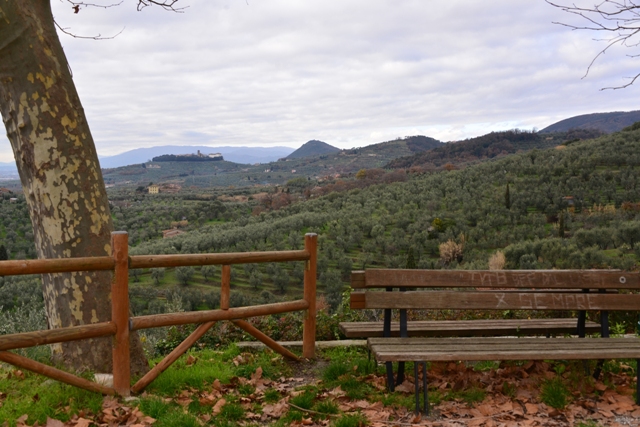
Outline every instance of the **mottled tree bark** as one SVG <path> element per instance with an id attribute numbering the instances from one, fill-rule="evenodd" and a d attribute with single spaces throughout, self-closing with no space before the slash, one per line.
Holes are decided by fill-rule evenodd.
<path id="1" fill-rule="evenodd" d="M 35 244 L 39 258 L 57 258 L 111 255 L 110 234 L 113 230 L 106 192 L 93 140 L 60 43 L 55 28 L 49 0 L 0 0 L 0 108 L 8 137 L 11 143 L 34 229 Z M 110 319 L 110 294 L 111 272 L 79 272 L 68 274 L 43 275 L 44 299 L 50 329 L 100 322 Z M 56 359 L 76 369 L 89 369 L 99 372 L 111 372 L 111 337 L 62 344 L 54 348 Z M 146 362 L 138 338 L 134 337 L 132 344 L 132 372 L 143 372 L 146 368 Z"/>

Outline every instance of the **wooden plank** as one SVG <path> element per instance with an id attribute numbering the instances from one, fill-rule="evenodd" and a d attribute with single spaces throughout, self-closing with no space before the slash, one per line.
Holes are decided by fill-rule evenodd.
<path id="1" fill-rule="evenodd" d="M 112 388 L 104 386 L 74 375 L 24 357 L 10 352 L 0 352 L 0 360 L 13 365 L 48 377 L 61 382 L 90 391 L 110 395 L 115 395 L 116 391 Z"/>
<path id="2" fill-rule="evenodd" d="M 350 308 L 353 309 L 365 309 L 366 307 L 366 296 L 365 292 L 353 292 L 350 296 Z"/>
<path id="3" fill-rule="evenodd" d="M 351 274 L 351 287 L 354 289 L 366 288 L 365 276 L 365 272 L 364 269 L 359 271 L 352 271 Z"/>
<path id="4" fill-rule="evenodd" d="M 495 338 L 491 339 L 461 338 L 438 339 L 434 338 L 370 338 L 367 343 L 378 361 L 447 361 L 470 360 L 529 360 L 552 359 L 586 359 L 619 358 L 640 358 L 640 340 L 635 338 L 597 338 L 593 339 L 569 338 Z"/>
<path id="5" fill-rule="evenodd" d="M 0 276 L 55 273 L 81 271 L 110 270 L 114 269 L 114 261 L 112 257 L 107 256 L 103 257 L 62 258 L 51 259 L 25 260 L 0 261 Z"/>
<path id="6" fill-rule="evenodd" d="M 130 396 L 130 346 L 129 315 L 128 282 L 128 233 L 120 231 L 111 233 L 111 243 L 115 265 L 115 272 L 113 276 L 111 290 L 112 321 L 116 326 L 116 333 L 113 342 L 112 354 L 113 364 L 113 387 L 120 396 Z"/>
<path id="7" fill-rule="evenodd" d="M 220 305 L 220 309 L 224 310 L 228 310 L 230 307 L 230 287 L 231 269 L 231 265 L 223 265 L 221 273 L 221 284 Z"/>
<path id="8" fill-rule="evenodd" d="M 133 393 L 138 393 L 143 390 L 163 372 L 181 356 L 200 338 L 217 322 L 212 321 L 200 325 L 181 343 L 171 352 L 140 379 L 136 382 L 132 388 Z"/>
<path id="9" fill-rule="evenodd" d="M 640 289 L 640 273 L 632 273 L 615 270 L 504 270 L 500 271 L 428 270 L 378 269 L 370 269 L 365 271 L 365 279 L 362 287 L 371 288 L 394 287 L 467 287 L 490 288 L 558 288 L 621 289 Z"/>
<path id="10" fill-rule="evenodd" d="M 293 301 L 234 308 L 227 310 L 209 310 L 141 316 L 131 318 L 131 330 L 135 330 L 166 326 L 179 325 L 194 323 L 204 323 L 209 321 L 230 320 L 288 312 L 304 310 L 308 309 L 309 305 L 307 301 L 302 300 Z"/>
<path id="11" fill-rule="evenodd" d="M 310 254 L 304 250 L 298 250 L 296 251 L 281 251 L 259 252 L 233 253 L 209 254 L 187 254 L 165 255 L 140 255 L 130 257 L 130 268 L 138 268 L 172 267 L 183 266 L 218 265 L 233 264 L 275 262 L 298 261 L 305 261 L 309 259 Z"/>
<path id="12" fill-rule="evenodd" d="M 283 356 L 295 361 L 300 361 L 300 358 L 267 335 L 261 331 L 256 328 L 248 322 L 244 320 L 231 320 L 237 326 L 256 338 L 266 346 L 270 348 L 275 352 Z M 303 347 L 304 349 L 304 342 Z"/>
<path id="13" fill-rule="evenodd" d="M 72 341 L 83 339 L 114 335 L 116 331 L 116 325 L 112 322 L 101 323 L 71 327 L 14 334 L 0 335 L 0 351 L 31 347 L 41 345 Z"/>
<path id="14" fill-rule="evenodd" d="M 569 318 L 554 318 L 552 319 L 503 319 L 487 320 L 417 321 L 408 321 L 408 336 L 490 336 L 494 335 L 577 334 L 577 319 Z M 383 337 L 383 322 L 342 322 L 338 325 L 343 334 L 348 338 Z M 593 322 L 586 322 L 586 333 L 600 333 L 600 324 Z M 391 327 L 391 336 L 399 337 L 399 322 L 392 322 Z"/>
<path id="15" fill-rule="evenodd" d="M 512 309 L 519 310 L 618 310 L 631 311 L 640 310 L 640 294 L 560 293 L 530 292 L 471 291 L 409 291 L 405 292 L 365 292 L 364 308 L 373 309 L 393 308 L 419 309 L 504 310 Z M 361 303 L 356 301 L 359 309 Z"/>
<path id="16" fill-rule="evenodd" d="M 305 236 L 305 250 L 309 255 L 309 259 L 304 272 L 304 300 L 308 302 L 309 306 L 306 312 L 303 325 L 303 357 L 310 359 L 315 358 L 316 324 L 317 319 L 316 306 L 316 295 L 317 259 L 317 234 L 308 232 Z"/>

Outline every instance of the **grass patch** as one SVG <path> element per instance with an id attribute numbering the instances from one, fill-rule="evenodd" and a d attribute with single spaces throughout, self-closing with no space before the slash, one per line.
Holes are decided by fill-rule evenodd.
<path id="1" fill-rule="evenodd" d="M 157 420 L 153 427 L 173 427 L 177 426 L 186 427 L 200 427 L 201 425 L 196 417 L 177 408 L 172 408 L 165 416 Z"/>
<path id="2" fill-rule="evenodd" d="M 323 414 L 338 414 L 339 410 L 338 406 L 335 402 L 328 400 L 324 401 L 318 402 L 315 408 L 316 411 Z"/>
<path id="3" fill-rule="evenodd" d="M 570 393 L 566 386 L 559 377 L 543 382 L 540 395 L 540 400 L 549 406 L 558 409 L 562 409 L 566 407 L 569 402 Z"/>
<path id="4" fill-rule="evenodd" d="M 368 424 L 366 418 L 363 416 L 358 414 L 356 415 L 344 415 L 334 421 L 331 425 L 333 427 L 363 427 Z"/>
<path id="5" fill-rule="evenodd" d="M 178 391 L 189 387 L 199 390 L 218 379 L 223 383 L 227 383 L 234 374 L 233 365 L 229 363 L 225 363 L 219 356 L 219 352 L 215 352 L 211 350 L 204 350 L 197 353 L 198 360 L 194 363 L 190 365 L 186 365 L 186 358 L 182 357 L 163 373 L 149 386 L 148 391 L 157 394 L 174 394 Z"/>
<path id="6" fill-rule="evenodd" d="M 290 403 L 300 408 L 310 410 L 313 406 L 316 397 L 316 393 L 311 391 L 305 391 L 303 393 L 293 397 L 290 399 Z"/>
<path id="7" fill-rule="evenodd" d="M 0 408 L 0 423 L 7 422 L 9 426 L 15 426 L 15 420 L 25 414 L 29 415 L 27 422 L 31 424 L 37 422 L 42 424 L 46 423 L 47 417 L 55 418 L 66 422 L 75 414 L 82 410 L 97 412 L 101 411 L 102 398 L 100 394 L 94 393 L 56 382 L 28 372 L 23 372 L 23 377 L 14 375 L 10 378 L 5 377 L 0 380 L 0 390 L 7 395 Z"/>

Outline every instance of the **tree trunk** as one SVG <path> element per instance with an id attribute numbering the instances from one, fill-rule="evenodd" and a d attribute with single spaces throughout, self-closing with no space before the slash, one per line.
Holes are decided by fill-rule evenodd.
<path id="1" fill-rule="evenodd" d="M 113 230 L 108 201 L 93 140 L 55 28 L 49 0 L 0 0 L 0 110 L 14 154 L 33 225 L 36 248 L 39 258 L 58 258 L 111 255 L 110 234 Z M 76 273 L 43 275 L 43 291 L 49 327 L 56 328 L 87 324 L 110 320 L 110 294 L 111 272 L 78 272 Z M 56 359 L 76 369 L 89 369 L 99 372 L 111 372 L 111 337 L 66 343 L 53 348 Z M 134 336 L 132 344 L 132 372 L 143 372 L 147 365 L 139 340 Z"/>

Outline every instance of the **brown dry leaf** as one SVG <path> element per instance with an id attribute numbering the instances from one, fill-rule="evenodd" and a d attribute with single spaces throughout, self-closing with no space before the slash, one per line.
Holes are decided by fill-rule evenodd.
<path id="1" fill-rule="evenodd" d="M 614 416 L 613 412 L 610 411 L 606 409 L 600 409 L 599 407 L 598 412 L 600 414 L 607 418 L 613 418 Z"/>
<path id="2" fill-rule="evenodd" d="M 328 392 L 329 395 L 336 397 L 341 397 L 346 395 L 346 393 L 342 390 L 340 386 L 337 387 Z"/>
<path id="3" fill-rule="evenodd" d="M 222 396 L 221 395 L 218 391 L 213 391 L 215 392 L 201 394 L 200 398 L 199 399 L 199 403 L 204 406 L 213 406 L 213 405 L 218 398 Z"/>
<path id="4" fill-rule="evenodd" d="M 496 411 L 495 412 L 496 407 L 488 404 L 481 404 L 476 407 L 476 408 L 481 414 L 485 416 L 489 416 L 493 415 Z"/>
<path id="5" fill-rule="evenodd" d="M 93 423 L 89 420 L 84 418 L 77 418 L 79 419 L 75 420 L 76 423 L 74 427 L 88 427 Z"/>
<path id="6" fill-rule="evenodd" d="M 264 405 L 263 410 L 263 415 L 262 419 L 265 420 L 267 416 L 273 418 L 279 418 L 287 412 L 288 406 L 284 398 L 275 404 Z"/>
<path id="7" fill-rule="evenodd" d="M 64 427 L 64 423 L 58 420 L 52 419 L 48 417 L 46 422 L 45 427 Z"/>
<path id="8" fill-rule="evenodd" d="M 605 391 L 607 388 L 607 386 L 600 382 L 598 382 L 594 384 L 594 388 L 599 391 Z"/>
<path id="9" fill-rule="evenodd" d="M 223 398 L 221 398 L 214 406 L 212 410 L 212 412 L 214 415 L 218 415 L 221 411 L 222 407 L 226 404 L 226 400 Z"/>
<path id="10" fill-rule="evenodd" d="M 189 354 L 186 361 L 186 365 L 189 366 L 193 365 L 196 363 L 198 359 L 192 355 L 190 354 Z"/>
<path id="11" fill-rule="evenodd" d="M 395 391 L 401 392 L 404 393 L 413 393 L 415 388 L 415 385 L 407 380 L 406 379 L 403 383 L 395 387 Z"/>
<path id="12" fill-rule="evenodd" d="M 25 427 L 26 425 L 26 420 L 28 419 L 28 415 L 26 414 L 24 414 L 16 420 L 16 427 Z"/>
<path id="13" fill-rule="evenodd" d="M 525 403 L 525 405 L 526 413 L 529 415 L 533 415 L 538 413 L 540 408 L 539 409 L 539 405 L 532 403 Z"/>

